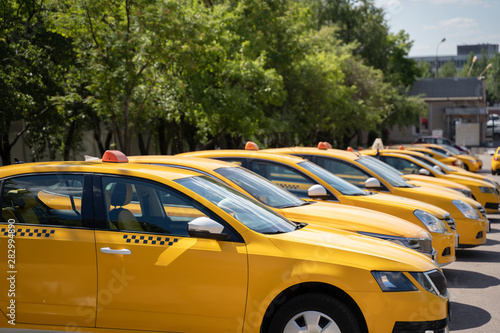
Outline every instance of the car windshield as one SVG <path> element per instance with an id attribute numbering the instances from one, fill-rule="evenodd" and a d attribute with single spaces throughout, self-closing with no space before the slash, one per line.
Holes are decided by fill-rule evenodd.
<path id="1" fill-rule="evenodd" d="M 415 161 L 416 164 L 422 166 L 426 168 L 431 168 L 436 174 L 440 175 L 444 175 L 444 172 L 438 168 L 435 168 L 433 163 L 423 157 L 419 158 L 421 156 L 413 156 L 413 154 L 410 158 L 411 161 Z M 442 163 L 438 161 L 437 161 L 435 162 Z"/>
<path id="2" fill-rule="evenodd" d="M 370 194 L 362 190 L 341 178 L 337 176 L 325 169 L 309 161 L 305 161 L 297 164 L 317 176 L 344 195 L 354 195 L 359 196 L 368 195 Z"/>
<path id="3" fill-rule="evenodd" d="M 420 160 L 434 167 L 437 166 L 439 166 L 442 170 L 446 170 L 446 172 L 453 172 L 453 169 L 448 166 L 445 164 L 437 160 L 432 157 L 428 156 L 422 157 L 424 156 L 414 156 L 415 158 Z M 436 170 L 438 169 L 436 168 L 435 168 Z"/>
<path id="4" fill-rule="evenodd" d="M 307 203 L 293 194 L 287 191 L 249 170 L 239 167 L 224 167 L 214 170 L 220 175 L 230 180 L 242 188 L 259 201 L 274 208 L 280 208 L 295 207 L 303 205 Z"/>
<path id="5" fill-rule="evenodd" d="M 412 187 L 412 185 L 408 184 L 405 179 L 401 177 L 400 172 L 387 164 L 373 157 L 369 156 L 362 156 L 356 160 L 356 161 L 380 177 L 387 182 L 392 186 L 397 187 Z"/>
<path id="6" fill-rule="evenodd" d="M 297 225 L 291 222 L 258 202 L 231 188 L 207 176 L 197 176 L 195 177 L 184 178 L 176 180 L 177 183 L 193 191 L 225 211 L 246 226 L 254 231 L 265 234 L 274 234 L 290 232 L 297 229 Z"/>

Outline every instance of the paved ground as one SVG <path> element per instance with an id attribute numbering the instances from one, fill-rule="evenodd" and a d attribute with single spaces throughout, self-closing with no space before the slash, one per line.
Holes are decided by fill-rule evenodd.
<path id="1" fill-rule="evenodd" d="M 451 293 L 452 319 L 449 326 L 452 332 L 496 333 L 500 332 L 500 214 L 489 215 L 493 231 L 486 236 L 488 240 L 486 244 L 476 248 L 457 251 L 457 261 L 443 268 L 448 281 L 448 285 Z M 482 173 L 491 175 L 490 169 L 491 157 L 487 151 L 481 151 L 479 155 L 484 162 Z M 500 176 L 492 176 L 499 182 Z"/>

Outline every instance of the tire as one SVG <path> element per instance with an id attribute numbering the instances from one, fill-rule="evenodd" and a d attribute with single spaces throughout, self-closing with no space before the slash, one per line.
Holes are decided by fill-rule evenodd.
<path id="1" fill-rule="evenodd" d="M 497 172 L 496 171 L 492 169 L 491 171 L 492 175 L 495 175 Z"/>
<path id="2" fill-rule="evenodd" d="M 468 165 L 464 163 L 463 166 L 464 164 L 463 168 L 467 171 L 469 171 L 469 169 Z"/>
<path id="3" fill-rule="evenodd" d="M 316 333 L 320 332 L 327 333 L 361 333 L 360 326 L 351 310 L 343 303 L 329 295 L 317 293 L 310 293 L 297 296 L 293 298 L 278 309 L 271 321 L 268 333 Z"/>

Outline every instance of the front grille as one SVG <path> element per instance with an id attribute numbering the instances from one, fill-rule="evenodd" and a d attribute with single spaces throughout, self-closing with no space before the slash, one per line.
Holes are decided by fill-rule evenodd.
<path id="1" fill-rule="evenodd" d="M 499 204 L 497 203 L 486 203 L 485 206 L 486 209 L 489 209 L 498 210 L 499 206 Z"/>
<path id="2" fill-rule="evenodd" d="M 444 219 L 444 222 L 448 224 L 450 228 L 450 229 L 455 230 L 456 230 L 456 225 L 454 220 L 448 213 L 446 216 L 445 214 L 443 221 Z"/>
<path id="3" fill-rule="evenodd" d="M 392 333 L 399 333 L 420 332 L 431 331 L 437 333 L 442 333 L 446 332 L 446 328 L 448 324 L 448 319 L 446 318 L 444 319 L 435 321 L 417 322 L 396 322 L 393 328 Z"/>
<path id="4" fill-rule="evenodd" d="M 436 270 L 426 273 L 427 277 L 431 280 L 433 284 L 441 296 L 446 296 L 447 294 L 447 284 L 446 279 L 443 273 L 437 270 Z"/>

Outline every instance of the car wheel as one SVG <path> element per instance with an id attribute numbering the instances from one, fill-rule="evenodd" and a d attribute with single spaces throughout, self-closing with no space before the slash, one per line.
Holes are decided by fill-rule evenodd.
<path id="1" fill-rule="evenodd" d="M 276 313 L 271 322 L 269 330 L 270 333 L 317 333 L 321 332 L 326 333 L 361 333 L 360 327 L 353 313 L 346 305 L 334 298 L 325 294 L 313 293 L 301 295 L 293 298 L 282 306 Z"/>
<path id="2" fill-rule="evenodd" d="M 496 171 L 492 169 L 491 171 L 492 175 L 495 175 L 496 173 Z"/>
<path id="3" fill-rule="evenodd" d="M 468 165 L 464 163 L 463 166 L 463 168 L 467 171 L 469 171 L 469 169 Z"/>

